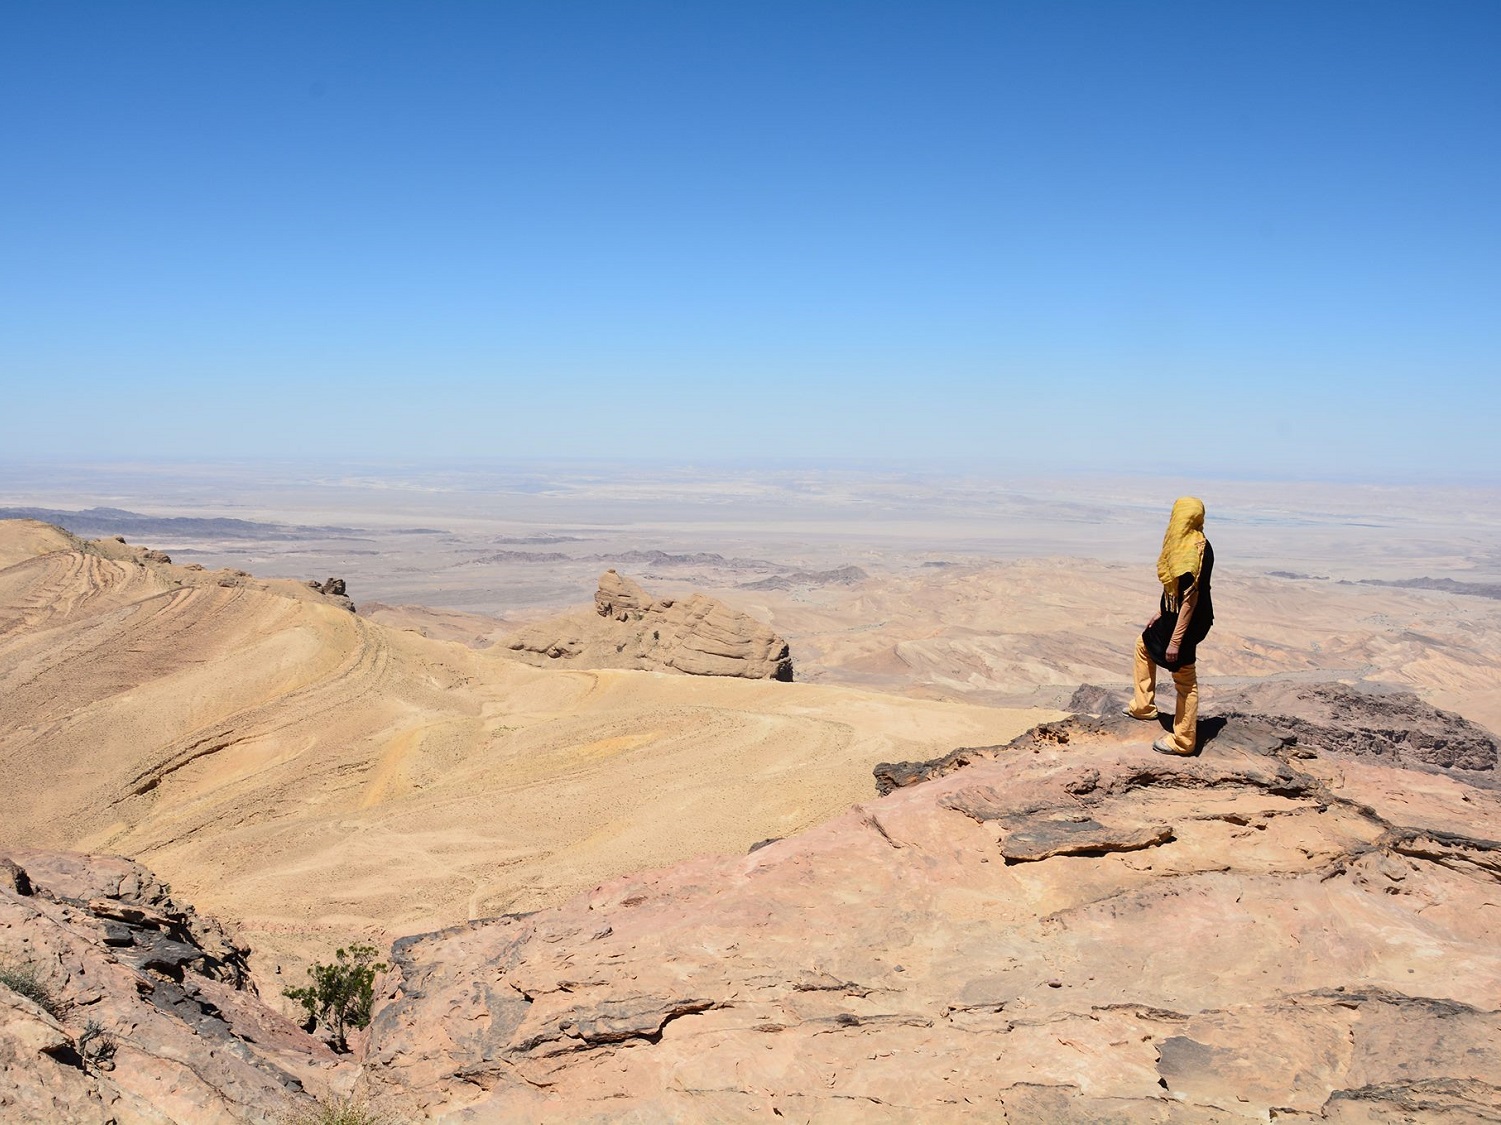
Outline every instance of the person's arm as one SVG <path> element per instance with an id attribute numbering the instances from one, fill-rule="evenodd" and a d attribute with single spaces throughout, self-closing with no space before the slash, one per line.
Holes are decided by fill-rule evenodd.
<path id="1" fill-rule="evenodd" d="M 1165 653 L 1168 660 L 1176 660 L 1182 643 L 1195 611 L 1200 584 L 1196 581 L 1183 596 L 1180 605 L 1177 623 Z M 1202 561 L 1202 546 L 1199 554 Z"/>
<path id="2" fill-rule="evenodd" d="M 1168 660 L 1176 660 L 1183 640 L 1197 604 L 1198 586 L 1196 582 L 1184 595 L 1181 601 L 1177 623 L 1165 653 Z"/>

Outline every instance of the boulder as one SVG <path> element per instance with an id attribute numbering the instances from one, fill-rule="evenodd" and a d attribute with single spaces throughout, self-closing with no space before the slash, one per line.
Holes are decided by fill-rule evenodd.
<path id="1" fill-rule="evenodd" d="M 313 590 L 323 595 L 328 600 L 351 612 L 356 612 L 356 606 L 347 595 L 347 587 L 345 579 L 337 577 L 330 577 L 321 583 L 317 579 L 307 581 L 306 585 Z"/>

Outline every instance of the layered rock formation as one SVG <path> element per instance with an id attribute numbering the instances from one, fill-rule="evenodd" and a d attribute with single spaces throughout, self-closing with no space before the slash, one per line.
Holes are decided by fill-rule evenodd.
<path id="1" fill-rule="evenodd" d="M 150 1123 L 181 1122 L 278 1122 L 336 1096 L 354 1081 L 354 1067 L 260 1001 L 246 976 L 247 949 L 217 923 L 173 902 L 166 887 L 140 865 L 118 858 L 19 850 L 0 860 L 0 1119 L 9 1121 Z"/>
<path id="2" fill-rule="evenodd" d="M 1216 692 L 1213 713 L 1199 717 L 1200 744 L 1234 744 L 1266 753 L 1284 747 L 1289 757 L 1347 757 L 1369 760 L 1423 772 L 1454 773 L 1469 784 L 1485 788 L 1501 788 L 1496 772 L 1501 743 L 1488 731 L 1458 714 L 1436 708 L 1408 692 L 1369 693 L 1338 682 L 1319 683 L 1270 681 L 1231 691 Z M 1120 714 L 1128 696 L 1087 683 L 1075 691 L 1068 705 L 1075 714 L 1063 723 L 1037 728 L 1004 745 L 959 748 L 937 759 L 878 764 L 874 770 L 878 794 L 939 777 L 978 761 L 995 759 L 1020 747 L 1029 747 L 1040 737 L 1059 738 L 1102 733 L 1129 734 L 1134 724 Z M 1159 696 L 1162 730 L 1170 729 L 1171 688 Z"/>
<path id="3" fill-rule="evenodd" d="M 505 647 L 536 665 L 557 662 L 588 668 L 620 668 L 681 672 L 686 674 L 792 681 L 793 667 L 787 642 L 752 618 L 700 593 L 683 600 L 654 599 L 636 583 L 611 569 L 602 574 L 595 596 L 595 614 L 571 614 L 527 627 L 509 638 Z"/>
<path id="4" fill-rule="evenodd" d="M 1008 748 L 876 799 L 825 825 L 734 859 L 708 859 L 609 882 L 555 910 L 471 924 L 397 944 L 398 983 L 377 1014 L 365 1063 L 370 1090 L 387 1103 L 457 1120 L 939 1120 L 1085 1122 L 1487 1121 L 1501 1114 L 1501 799 L 1455 772 L 1421 773 L 1301 748 L 1271 722 L 1228 719 L 1196 760 L 1153 755 L 1143 724 L 1075 720 L 1042 726 Z"/>
<path id="5" fill-rule="evenodd" d="M 834 585 L 851 587 L 857 586 L 869 578 L 868 573 L 858 566 L 848 565 L 821 571 L 810 571 L 801 569 L 786 573 L 779 573 L 765 579 L 739 584 L 741 589 L 757 591 L 787 591 L 803 587 L 818 587 Z"/>
<path id="6" fill-rule="evenodd" d="M 1492 782 L 1501 746 L 1490 732 L 1458 714 L 1433 707 L 1412 693 L 1398 691 L 1376 696 L 1340 683 L 1289 683 L 1273 681 L 1216 694 L 1215 706 L 1223 715 L 1262 714 L 1293 735 L 1301 746 L 1331 754 L 1357 756 L 1418 769 L 1468 770 L 1476 784 Z"/>
<path id="7" fill-rule="evenodd" d="M 45 524 L 0 520 L 0 844 L 141 856 L 204 912 L 232 921 L 255 951 L 251 966 L 261 979 L 304 983 L 303 967 L 356 940 L 377 944 L 473 918 L 554 905 L 611 877 L 708 853 L 737 854 L 759 839 L 792 834 L 837 814 L 869 792 L 869 768 L 880 759 L 925 759 L 956 745 L 1002 742 L 1056 713 L 988 708 L 765 680 L 577 669 L 546 660 L 532 668 L 497 646 L 477 649 L 375 622 L 303 583 L 145 560 L 144 549 L 110 540 L 88 544 Z"/>

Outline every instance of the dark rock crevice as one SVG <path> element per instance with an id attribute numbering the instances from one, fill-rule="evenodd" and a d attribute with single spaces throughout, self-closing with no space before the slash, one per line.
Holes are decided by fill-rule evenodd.
<path id="1" fill-rule="evenodd" d="M 1227 717 L 1254 718 L 1273 724 L 1296 737 L 1299 745 L 1326 754 L 1387 761 L 1408 768 L 1434 767 L 1461 777 L 1496 770 L 1501 745 L 1490 732 L 1458 714 L 1433 707 L 1411 692 L 1397 691 L 1378 694 L 1335 682 L 1296 685 L 1272 681 L 1217 695 L 1215 706 Z"/>
<path id="2" fill-rule="evenodd" d="M 1136 851 L 1169 842 L 1175 838 L 1173 829 L 1167 825 L 1126 828 L 1111 827 L 1090 819 L 1079 821 L 1048 819 L 1031 819 L 1008 831 L 999 846 L 1007 865 L 1039 861 L 1058 856 L 1098 857 L 1113 853 Z"/>
<path id="3" fill-rule="evenodd" d="M 621 1045 L 634 1041 L 655 1044 L 660 1042 L 666 1027 L 680 1018 L 722 1007 L 722 1003 L 707 998 L 686 998 L 666 1001 L 645 996 L 605 1001 L 595 1006 L 572 1009 L 556 1022 L 539 1032 L 509 1046 L 507 1054 L 546 1057 Z"/>
<path id="4" fill-rule="evenodd" d="M 1501 842 L 1468 837 L 1463 835 L 1435 830 L 1393 827 L 1377 843 L 1381 848 L 1410 858 L 1433 862 L 1450 869 L 1468 874 L 1478 874 L 1493 880 L 1501 880 Z"/>

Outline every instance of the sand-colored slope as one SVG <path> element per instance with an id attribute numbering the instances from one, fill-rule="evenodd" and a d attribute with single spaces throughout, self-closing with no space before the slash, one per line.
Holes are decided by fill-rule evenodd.
<path id="1" fill-rule="evenodd" d="M 61 528 L 35 520 L 2 520 L 5 530 L 4 535 L 0 535 L 0 570 L 36 556 L 59 550 L 67 550 L 79 546 L 79 540 Z"/>
<path id="2" fill-rule="evenodd" d="M 880 696 L 837 687 L 721 680 L 639 672 L 533 670 L 502 655 L 373 624 L 301 586 L 150 562 L 139 550 L 109 543 L 79 547 L 49 540 L 28 526 L 19 530 L 35 553 L 0 573 L 0 844 L 114 851 L 146 861 L 205 910 L 240 922 L 255 947 L 298 957 L 359 934 L 382 936 L 554 903 L 609 876 L 705 853 L 740 852 L 759 838 L 786 835 L 836 814 L 871 793 L 870 766 L 881 759 L 930 757 L 957 745 L 1002 741 L 1040 719 L 1041 713 Z M 17 529 L 0 523 L 0 542 L 9 543 Z"/>

